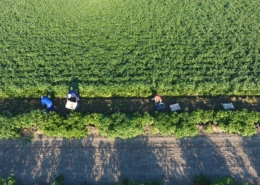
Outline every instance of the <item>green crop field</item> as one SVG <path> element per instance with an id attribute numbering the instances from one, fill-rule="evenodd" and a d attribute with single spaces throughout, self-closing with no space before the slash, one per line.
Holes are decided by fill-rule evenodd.
<path id="1" fill-rule="evenodd" d="M 67 92 L 73 78 L 78 79 L 81 97 L 106 97 L 117 96 L 126 97 L 137 96 L 144 97 L 149 96 L 155 91 L 164 96 L 217 95 L 260 95 L 260 0 L 135 0 L 12 0 L 0 0 L 0 98 L 15 97 L 37 97 L 48 92 L 54 92 L 56 97 L 64 97 Z"/>

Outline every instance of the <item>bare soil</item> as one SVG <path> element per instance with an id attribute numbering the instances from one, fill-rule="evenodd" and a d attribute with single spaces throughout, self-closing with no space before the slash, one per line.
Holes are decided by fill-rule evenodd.
<path id="1" fill-rule="evenodd" d="M 209 109 L 218 110 L 222 109 L 221 103 L 233 103 L 236 109 L 239 110 L 245 108 L 249 110 L 253 110 L 260 111 L 260 97 L 256 96 L 252 97 L 222 96 L 217 97 L 163 97 L 163 101 L 166 106 L 166 111 L 170 112 L 169 105 L 179 103 L 181 108 L 184 109 L 188 108 L 191 111 L 195 109 L 200 109 L 207 110 Z M 77 111 L 81 112 L 98 113 L 105 113 L 124 112 L 128 113 L 137 112 L 144 112 L 146 111 L 151 112 L 155 111 L 154 102 L 149 98 L 102 98 L 98 99 L 80 99 L 80 107 Z M 9 111 L 15 114 L 18 113 L 30 112 L 30 111 L 38 109 L 45 109 L 41 104 L 40 99 L 0 99 L 0 111 Z M 53 99 L 55 107 L 59 113 L 65 113 L 70 111 L 65 108 L 66 100 L 64 99 Z"/>
<path id="2" fill-rule="evenodd" d="M 188 185 L 192 185 L 194 175 L 202 173 L 212 178 L 221 177 L 227 175 L 231 176 L 242 182 L 247 182 L 251 185 L 258 185 L 260 181 L 260 135 L 248 138 L 235 135 L 217 134 L 211 134 L 188 138 L 177 139 L 173 137 L 139 137 L 126 140 L 118 139 L 111 139 L 91 136 L 80 140 L 72 140 L 57 138 L 37 137 L 31 142 L 24 142 L 24 140 L 0 140 L 0 176 L 6 177 L 14 173 L 20 185 L 45 185 L 50 184 L 59 173 L 65 175 L 65 185 L 86 184 L 91 184 L 95 185 L 104 184 L 116 184 L 125 177 L 142 182 L 156 179 L 164 182 L 168 185 L 176 184 Z"/>

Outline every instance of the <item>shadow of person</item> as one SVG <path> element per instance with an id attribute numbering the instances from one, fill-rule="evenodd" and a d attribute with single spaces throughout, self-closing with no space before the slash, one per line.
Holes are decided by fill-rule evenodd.
<path id="1" fill-rule="evenodd" d="M 95 181 L 96 172 L 94 168 L 96 164 L 94 160 L 96 148 L 92 143 L 94 138 L 89 137 L 82 139 L 66 139 L 56 138 L 48 139 L 44 137 L 26 144 L 25 144 L 20 140 L 6 140 L 0 141 L 1 146 L 4 150 L 0 154 L 1 159 L 4 158 L 6 162 L 1 165 L 0 171 L 1 177 L 6 177 L 13 173 L 20 184 L 36 184 L 47 185 L 54 181 L 58 174 L 63 174 L 65 178 L 66 184 L 82 184 L 87 181 L 92 180 L 91 183 Z"/>
<path id="2" fill-rule="evenodd" d="M 68 92 L 72 90 L 76 90 L 79 96 L 80 96 L 79 83 L 79 82 L 78 78 L 72 78 L 71 82 L 70 83 L 68 88 Z"/>
<path id="3" fill-rule="evenodd" d="M 54 100 L 55 98 L 55 92 L 53 91 L 49 92 L 47 92 L 47 96 L 51 98 L 50 99 Z"/>
<path id="4" fill-rule="evenodd" d="M 185 162 L 184 171 L 186 183 L 184 184 L 192 184 L 194 176 L 201 173 L 213 179 L 216 178 L 226 176 L 234 176 L 230 169 L 230 167 L 227 163 L 227 161 L 221 147 L 220 148 L 219 144 L 223 144 L 224 138 L 222 143 L 218 140 L 214 140 L 206 136 L 198 136 L 193 138 L 181 138 L 179 144 L 180 149 L 181 147 L 182 153 L 181 157 Z"/>
<path id="5" fill-rule="evenodd" d="M 153 87 L 150 88 L 151 94 L 151 96 L 153 99 L 155 95 L 158 94 L 156 89 Z"/>
<path id="6" fill-rule="evenodd" d="M 247 173 L 245 176 L 245 177 L 248 181 L 249 184 L 259 184 L 260 180 L 260 155 L 259 151 L 260 147 L 259 142 L 260 144 L 260 139 L 259 135 L 254 135 L 256 136 L 247 137 L 243 137 L 242 142 L 242 148 L 244 155 L 244 159 L 247 169 L 243 170 L 248 172 Z"/>

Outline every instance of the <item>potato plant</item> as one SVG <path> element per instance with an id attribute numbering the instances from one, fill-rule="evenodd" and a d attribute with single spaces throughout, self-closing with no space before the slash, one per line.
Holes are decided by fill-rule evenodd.
<path id="1" fill-rule="evenodd" d="M 1 24 L 0 35 L 0 98 L 29 97 L 38 97 L 44 93 L 53 92 L 56 97 L 64 97 L 71 83 L 72 78 L 78 78 L 81 97 L 145 97 L 150 96 L 152 91 L 156 89 L 159 94 L 167 96 L 208 95 L 260 95 L 260 54 L 259 50 L 260 8 L 258 1 L 238 0 L 217 0 L 213 1 L 201 0 L 186 1 L 180 0 L 86 0 L 69 0 L 26 0 L 22 1 L 10 0 L 0 1 L 0 20 Z"/>
<path id="2" fill-rule="evenodd" d="M 211 110 L 198 110 L 200 109 L 190 112 L 187 110 L 181 113 L 167 113 L 159 112 L 151 114 L 147 113 L 139 113 L 129 114 L 117 112 L 118 113 L 110 114 L 92 113 L 86 114 L 74 112 L 69 115 L 61 115 L 54 113 L 47 114 L 46 112 L 37 110 L 29 113 L 15 115 L 11 115 L 7 113 L 2 113 L 0 116 L 0 138 L 8 139 L 9 138 L 17 138 L 21 137 L 22 131 L 32 127 L 36 127 L 44 132 L 45 135 L 54 137 L 77 138 L 82 138 L 87 136 L 87 126 L 90 125 L 97 128 L 101 136 L 113 138 L 124 138 L 122 139 L 132 138 L 144 134 L 146 126 L 152 126 L 152 128 L 158 130 L 161 135 L 166 136 L 172 135 L 178 138 L 190 136 L 195 136 L 200 132 L 196 125 L 203 124 L 207 126 L 216 124 L 226 132 L 231 134 L 234 133 L 244 136 L 251 136 L 257 133 L 255 126 L 260 120 L 260 113 L 255 111 L 242 110 L 232 111 L 219 111 L 215 112 Z M 209 133 L 209 128 L 206 129 Z"/>

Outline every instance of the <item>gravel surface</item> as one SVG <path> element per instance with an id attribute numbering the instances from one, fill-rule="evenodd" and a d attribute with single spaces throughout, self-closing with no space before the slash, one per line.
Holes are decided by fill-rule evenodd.
<path id="1" fill-rule="evenodd" d="M 65 184 L 68 185 L 84 184 L 88 183 L 94 185 L 103 183 L 108 184 L 115 184 L 123 178 L 127 177 L 131 179 L 141 181 L 157 179 L 166 182 L 166 184 L 176 184 L 191 185 L 193 176 L 197 174 L 202 173 L 212 178 L 228 175 L 234 177 L 240 181 L 255 185 L 259 184 L 260 180 L 260 135 L 245 138 L 235 135 L 213 134 L 209 136 L 204 135 L 190 138 L 177 139 L 173 137 L 139 137 L 127 140 L 96 137 L 90 137 L 79 140 L 72 140 L 57 138 L 48 138 L 39 136 L 29 143 L 24 143 L 23 140 L 0 140 L 0 176 L 6 177 L 13 173 L 17 177 L 18 183 L 26 185 L 41 185 L 50 184 L 58 174 L 63 174 L 65 177 Z"/>

